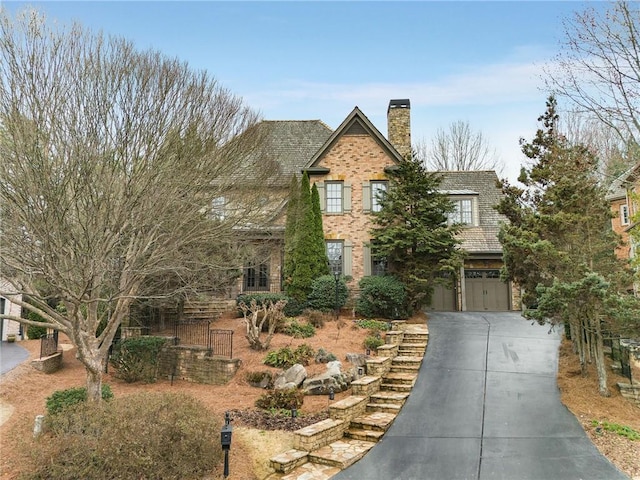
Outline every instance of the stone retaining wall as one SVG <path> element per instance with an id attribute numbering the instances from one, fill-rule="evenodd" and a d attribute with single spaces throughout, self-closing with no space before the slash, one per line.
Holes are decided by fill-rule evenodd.
<path id="1" fill-rule="evenodd" d="M 38 359 L 32 360 L 31 365 L 36 369 L 44 373 L 49 374 L 53 373 L 59 370 L 62 366 L 63 352 L 59 351 L 54 354 L 49 356 Z"/>
<path id="2" fill-rule="evenodd" d="M 171 378 L 173 374 L 175 378 L 202 384 L 222 385 L 227 383 L 236 373 L 242 362 L 238 359 L 231 359 L 223 357 L 211 356 L 209 351 L 206 347 L 196 346 L 183 346 L 179 345 L 164 347 L 160 354 L 159 363 L 159 375 Z"/>
<path id="3" fill-rule="evenodd" d="M 628 399 L 640 407 L 640 385 L 636 384 L 632 385 L 628 383 L 621 383 L 617 383 L 620 390 L 622 396 Z"/>

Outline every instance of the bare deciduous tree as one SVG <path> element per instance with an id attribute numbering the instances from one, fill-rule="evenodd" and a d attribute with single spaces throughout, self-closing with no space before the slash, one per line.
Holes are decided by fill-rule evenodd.
<path id="1" fill-rule="evenodd" d="M 184 63 L 152 51 L 138 52 L 129 41 L 92 34 L 76 24 L 71 27 L 48 27 L 45 17 L 30 9 L 12 18 L 0 9 L 0 217 L 2 233 L 0 272 L 16 290 L 0 294 L 45 318 L 44 326 L 64 332 L 77 348 L 77 356 L 87 369 L 88 398 L 99 402 L 104 364 L 116 331 L 135 300 L 157 295 L 170 296 L 183 291 L 207 274 L 238 269 L 230 260 L 237 252 L 237 226 L 259 223 L 265 213 L 259 201 L 270 174 L 269 163 L 261 160 L 259 135 L 253 135 L 256 115 L 206 73 L 193 71 Z M 215 215 L 211 214 L 212 199 L 218 200 Z M 245 188 L 240 195 L 237 185 L 241 179 Z M 29 302 L 20 300 L 14 293 L 23 294 Z M 2 316 L 29 324 L 29 320 Z"/>
<path id="2" fill-rule="evenodd" d="M 249 343 L 250 347 L 255 350 L 268 350 L 271 340 L 274 335 L 279 322 L 284 318 L 284 309 L 287 302 L 283 300 L 274 301 L 268 300 L 259 303 L 253 298 L 248 305 L 240 302 L 239 307 L 243 314 L 243 319 L 246 328 L 246 332 L 245 336 Z M 267 331 L 263 338 L 261 335 L 266 325 Z"/>
<path id="3" fill-rule="evenodd" d="M 447 130 L 439 128 L 429 144 L 424 140 L 418 143 L 415 148 L 417 154 L 429 170 L 438 171 L 461 171 L 484 170 L 494 170 L 501 172 L 503 167 L 494 148 L 492 150 L 481 131 L 473 132 L 469 123 L 465 121 L 457 121 L 450 124 Z"/>
<path id="4" fill-rule="evenodd" d="M 617 1 L 609 10 L 601 11 L 591 8 L 575 14 L 572 18 L 565 20 L 565 33 L 561 52 L 551 64 L 546 67 L 547 85 L 555 96 L 568 98 L 576 107 L 578 111 L 588 113 L 613 130 L 627 145 L 640 145 L 640 10 L 635 2 Z"/>

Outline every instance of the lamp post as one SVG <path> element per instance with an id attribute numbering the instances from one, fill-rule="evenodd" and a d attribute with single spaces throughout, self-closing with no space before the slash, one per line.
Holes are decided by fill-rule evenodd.
<path id="1" fill-rule="evenodd" d="M 334 260 L 332 263 L 332 267 L 333 273 L 335 280 L 335 310 L 336 320 L 340 319 L 339 318 L 339 287 L 340 273 L 341 275 L 340 268 L 340 264 L 338 260 Z"/>
<path id="2" fill-rule="evenodd" d="M 226 478 L 229 476 L 229 452 L 231 444 L 232 430 L 232 426 L 230 425 L 231 419 L 229 412 L 225 412 L 225 424 L 222 428 L 221 433 L 221 445 L 224 452 L 224 468 L 223 477 Z"/>

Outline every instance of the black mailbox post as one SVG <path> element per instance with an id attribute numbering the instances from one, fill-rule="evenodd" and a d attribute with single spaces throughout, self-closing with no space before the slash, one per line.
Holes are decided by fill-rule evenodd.
<path id="1" fill-rule="evenodd" d="M 226 479 L 229 475 L 229 451 L 231 446 L 232 432 L 232 426 L 230 425 L 231 419 L 229 412 L 225 412 L 225 424 L 222 428 L 221 433 L 221 445 L 224 452 L 224 470 L 223 475 Z"/>

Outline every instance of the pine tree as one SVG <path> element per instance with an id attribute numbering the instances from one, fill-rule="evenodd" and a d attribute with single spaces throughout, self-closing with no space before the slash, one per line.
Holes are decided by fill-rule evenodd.
<path id="1" fill-rule="evenodd" d="M 389 273 L 395 276 L 406 285 L 409 311 L 415 311 L 430 302 L 436 279 L 443 271 L 456 271 L 461 263 L 461 253 L 456 235 L 459 227 L 448 224 L 448 214 L 455 208 L 446 195 L 438 190 L 441 179 L 436 173 L 428 172 L 420 161 L 415 157 L 400 162 L 396 170 L 389 172 L 389 188 L 381 202 L 381 211 L 374 214 L 373 221 L 375 226 L 371 232 L 373 249 L 371 254 L 378 258 L 385 258 L 389 266 Z"/>
<path id="2" fill-rule="evenodd" d="M 616 328 L 615 316 L 625 317 L 620 309 L 608 309 L 607 305 L 622 304 L 620 296 L 628 281 L 628 272 L 616 258 L 614 251 L 620 240 L 609 229 L 611 212 L 602 187 L 598 182 L 596 173 L 597 161 L 584 145 L 571 145 L 557 130 L 556 99 L 549 97 L 545 114 L 537 119 L 543 124 L 530 143 L 522 142 L 522 152 L 533 161 L 530 168 L 523 168 L 519 180 L 526 188 L 516 188 L 503 181 L 504 200 L 498 205 L 498 210 L 509 218 L 511 223 L 502 227 L 499 236 L 504 251 L 505 275 L 525 289 L 524 300 L 526 304 L 538 306 L 529 314 L 541 322 L 568 322 L 583 368 L 593 357 L 598 370 L 600 394 L 608 395 L 603 354 L 601 320 L 605 318 L 610 329 Z"/>

